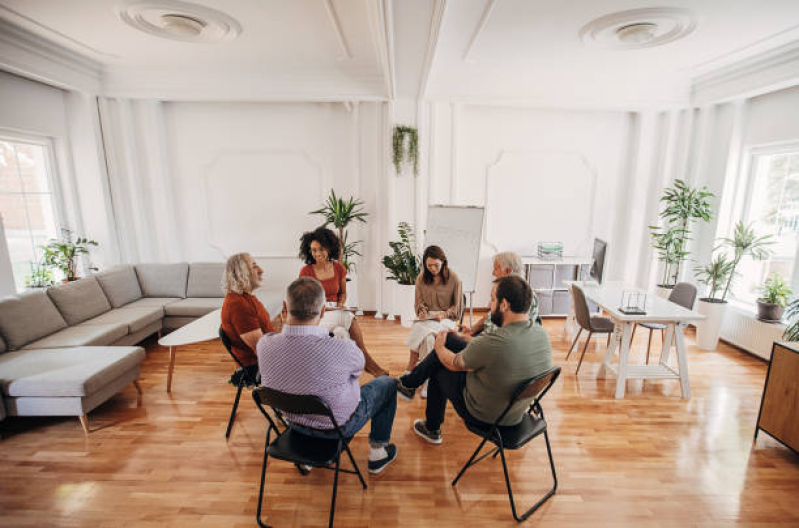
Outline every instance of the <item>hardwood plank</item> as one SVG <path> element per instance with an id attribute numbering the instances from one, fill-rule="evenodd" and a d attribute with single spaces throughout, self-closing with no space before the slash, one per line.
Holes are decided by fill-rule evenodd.
<path id="1" fill-rule="evenodd" d="M 605 340 L 590 343 L 579 376 L 574 375 L 577 359 L 574 354 L 544 404 L 559 481 L 558 493 L 527 522 L 539 526 L 728 526 L 732 524 L 764 526 L 798 525 L 799 457 L 763 434 L 754 448 L 751 443 L 767 364 L 723 343 L 716 353 L 698 350 L 689 331 L 687 337 L 692 399 L 681 401 L 679 383 L 672 380 L 628 381 L 625 400 L 614 399 L 615 379 L 596 379 Z M 223 437 L 235 391 L 226 381 L 234 366 L 219 342 L 182 347 L 171 393 L 165 392 L 170 353 L 153 339 L 146 342 L 147 358 L 142 367 L 141 397 L 132 385 L 90 414 L 92 431 L 86 436 L 75 418 L 10 418 L 0 423 L 0 526 L 137 526 L 162 528 L 180 526 L 253 526 L 266 425 L 248 394 L 244 394 L 229 442 Z M 412 420 L 423 415 L 424 401 L 417 397 L 413 402 L 399 401 L 393 436 L 399 448 L 398 461 L 379 475 L 366 477 L 370 488 L 362 492 L 355 476 L 341 476 L 336 517 L 336 526 L 514 526 L 499 461 L 486 460 L 468 471 L 455 489 L 449 483 L 478 443 L 450 409 L 443 427 L 444 444 L 432 447 L 411 431 Z M 268 472 L 265 521 L 275 526 L 326 526 L 333 473 L 316 469 L 303 478 L 291 464 L 273 461 Z M 530 504 L 550 485 L 544 443 L 538 439 L 524 450 L 508 454 L 518 505 Z M 403 371 L 408 353 L 403 344 L 408 330 L 394 323 L 363 316 L 362 324 L 371 353 L 395 375 Z M 561 338 L 562 319 L 544 321 L 553 343 L 555 363 L 562 365 L 570 343 Z M 352 443 L 360 467 L 367 467 L 367 433 L 363 430 Z M 640 333 L 631 352 L 635 362 L 644 363 L 647 335 Z M 657 357 L 659 344 L 655 339 L 652 352 Z"/>

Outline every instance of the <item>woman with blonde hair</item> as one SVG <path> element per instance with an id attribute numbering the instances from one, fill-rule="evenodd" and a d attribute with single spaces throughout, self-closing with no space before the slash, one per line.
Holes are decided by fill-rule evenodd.
<path id="1" fill-rule="evenodd" d="M 261 302 L 252 293 L 260 286 L 263 276 L 263 270 L 249 253 L 237 253 L 228 258 L 222 284 L 225 295 L 221 313 L 221 326 L 231 343 L 231 351 L 247 370 L 253 380 L 258 372 L 258 361 L 255 351 L 258 340 L 265 334 L 274 330 L 269 314 Z"/>

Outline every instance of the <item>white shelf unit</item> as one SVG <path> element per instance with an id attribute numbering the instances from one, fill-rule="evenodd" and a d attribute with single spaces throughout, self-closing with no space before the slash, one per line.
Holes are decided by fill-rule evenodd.
<path id="1" fill-rule="evenodd" d="M 539 316 L 544 317 L 567 317 L 571 302 L 569 290 L 563 281 L 588 280 L 591 261 L 588 257 L 571 257 L 567 256 L 557 260 L 543 259 L 536 257 L 523 257 L 523 262 L 525 269 L 525 278 L 535 292 L 539 303 Z"/>

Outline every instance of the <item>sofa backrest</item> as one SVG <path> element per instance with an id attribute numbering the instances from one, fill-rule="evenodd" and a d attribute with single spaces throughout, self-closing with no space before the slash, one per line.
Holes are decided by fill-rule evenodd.
<path id="1" fill-rule="evenodd" d="M 132 265 L 121 265 L 94 275 L 111 304 L 115 309 L 137 300 L 143 297 L 143 295 L 137 275 Z"/>
<path id="2" fill-rule="evenodd" d="M 189 267 L 188 283 L 187 288 L 187 297 L 204 298 L 219 298 L 225 296 L 222 289 L 222 280 L 226 264 L 222 262 L 202 262 L 200 263 L 191 263 Z"/>
<path id="3" fill-rule="evenodd" d="M 111 305 L 96 278 L 92 276 L 48 288 L 47 293 L 60 312 L 67 324 L 73 326 L 111 310 Z"/>
<path id="4" fill-rule="evenodd" d="M 9 350 L 15 350 L 33 341 L 41 338 L 67 327 L 67 323 L 50 298 L 47 292 L 43 290 L 36 290 L 0 299 L 0 332 Z"/>
<path id="5" fill-rule="evenodd" d="M 189 267 L 188 263 L 176 263 L 174 264 L 139 264 L 135 265 L 135 269 L 141 289 L 145 297 L 157 297 L 186 298 L 186 293 Z"/>

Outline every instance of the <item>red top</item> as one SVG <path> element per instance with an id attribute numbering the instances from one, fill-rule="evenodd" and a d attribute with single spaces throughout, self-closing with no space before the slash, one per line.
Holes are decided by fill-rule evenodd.
<path id="1" fill-rule="evenodd" d="M 274 331 L 268 312 L 260 301 L 254 296 L 250 294 L 239 294 L 230 292 L 226 294 L 221 313 L 221 327 L 230 340 L 232 351 L 245 367 L 258 364 L 256 353 L 241 339 L 240 335 L 259 329 L 265 334 Z"/>
<path id="2" fill-rule="evenodd" d="M 340 291 L 340 286 L 341 280 L 345 279 L 347 272 L 344 266 L 339 261 L 332 261 L 334 268 L 334 276 L 325 280 L 320 280 L 316 275 L 311 264 L 306 265 L 300 270 L 299 277 L 311 277 L 317 279 L 323 286 L 326 296 L 326 301 L 331 302 L 338 302 Z"/>

